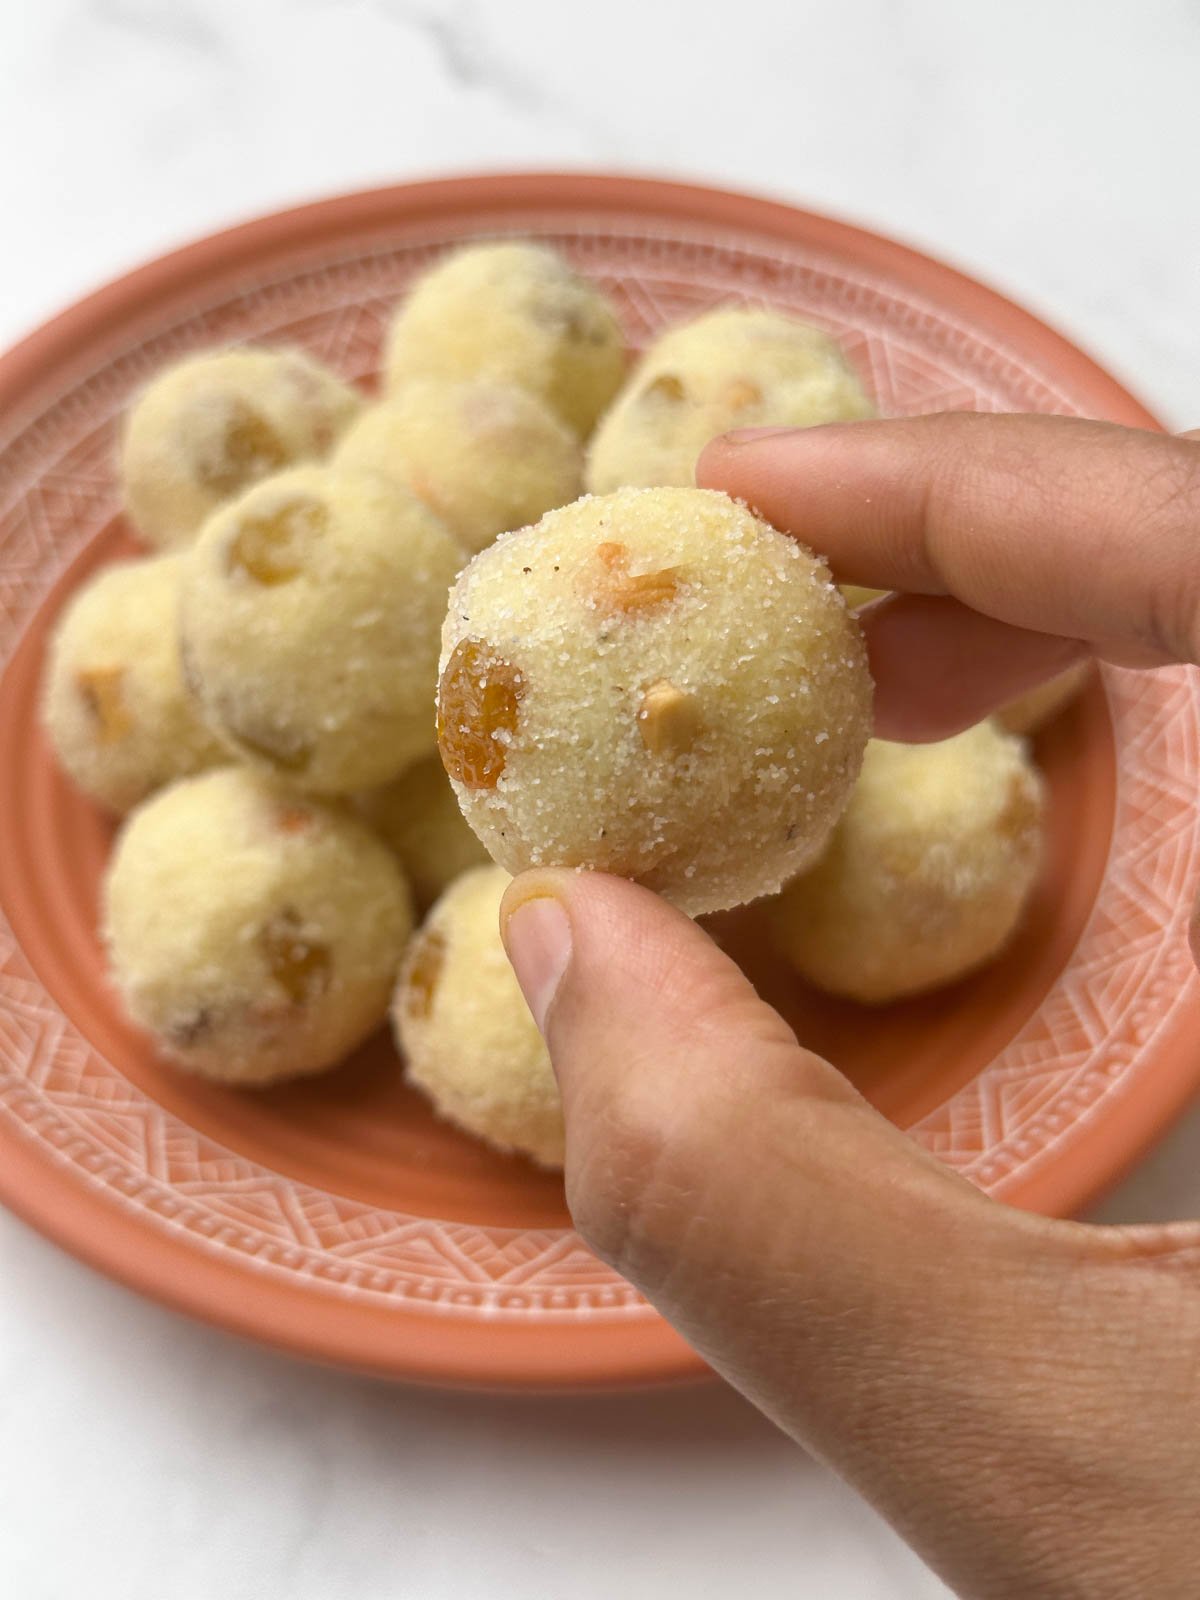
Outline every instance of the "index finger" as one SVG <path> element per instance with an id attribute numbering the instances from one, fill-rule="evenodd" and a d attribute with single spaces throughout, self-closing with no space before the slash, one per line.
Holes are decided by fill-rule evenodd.
<path id="1" fill-rule="evenodd" d="M 1083 641 L 1108 659 L 1138 666 L 1197 660 L 1200 649 L 1200 443 L 1108 424 L 1063 417 L 950 413 L 901 420 L 852 423 L 717 439 L 706 448 L 697 469 L 697 482 L 748 501 L 769 521 L 829 558 L 838 580 L 910 593 L 951 596 L 977 612 L 1023 629 Z"/>

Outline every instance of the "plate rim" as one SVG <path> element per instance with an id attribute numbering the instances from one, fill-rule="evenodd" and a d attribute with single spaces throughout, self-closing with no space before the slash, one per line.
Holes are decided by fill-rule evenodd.
<path id="1" fill-rule="evenodd" d="M 994 334 L 1026 347 L 1030 340 L 1105 400 L 1109 418 L 1161 432 L 1160 422 L 1118 379 L 1054 326 L 972 275 L 887 235 L 774 198 L 674 179 L 606 172 L 528 170 L 455 175 L 352 191 L 273 211 L 197 237 L 118 276 L 59 311 L 0 356 L 0 422 L 16 422 L 75 371 L 94 367 L 104 351 L 216 271 L 229 275 L 266 255 L 285 255 L 298 268 L 307 250 L 317 259 L 333 233 L 341 240 L 394 237 L 399 226 L 441 218 L 523 211 L 636 213 L 828 249 L 912 287 L 936 305 L 944 296 Z M 456 1387 L 548 1389 L 608 1388 L 693 1380 L 710 1372 L 703 1360 L 658 1316 L 588 1329 L 585 1340 L 570 1338 L 586 1321 L 522 1326 L 519 1340 L 493 1340 L 488 1325 L 316 1296 L 302 1286 L 259 1277 L 249 1293 L 246 1275 L 194 1250 L 181 1235 L 147 1228 L 136 1212 L 102 1189 L 90 1189 L 28 1137 L 0 1126 L 0 1202 L 83 1262 L 168 1308 L 288 1353 L 378 1376 Z M 1140 1084 L 1134 1102 L 1082 1126 L 1060 1158 L 1005 1195 L 1005 1202 L 1060 1215 L 1071 1214 L 1114 1186 L 1163 1134 L 1200 1086 L 1200 1056 L 1180 1039 L 1199 1004 L 1155 1046 L 1166 1065 Z"/>

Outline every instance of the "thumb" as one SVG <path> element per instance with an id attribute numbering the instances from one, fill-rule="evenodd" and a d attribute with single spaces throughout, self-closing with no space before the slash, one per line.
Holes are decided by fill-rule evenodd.
<path id="1" fill-rule="evenodd" d="M 1186 1415 L 1197 1314 L 1179 1274 L 1161 1270 L 1169 1239 L 1046 1221 L 995 1204 L 940 1166 L 877 1115 L 832 1067 L 806 1050 L 701 929 L 646 890 L 601 874 L 541 870 L 513 880 L 500 913 L 509 956 L 551 1053 L 565 1103 L 567 1199 L 581 1236 L 640 1289 L 713 1365 L 774 1420 L 857 1487 L 960 1594 L 974 1598 L 1076 1593 L 1082 1541 L 1089 1573 L 1126 1572 L 1132 1547 L 1153 1575 L 1194 1519 L 1193 1500 L 1179 1513 L 1179 1429 L 1160 1426 L 1165 1413 Z M 1164 1510 L 1155 1538 L 1146 1539 L 1127 1483 L 1147 1484 Z M 1138 1579 L 1085 1590 L 1098 1596 L 1171 1592 Z M 1157 1329 L 1174 1330 L 1144 1359 L 1129 1359 Z"/>
<path id="2" fill-rule="evenodd" d="M 591 1247 L 641 1289 L 710 1362 L 778 1417 L 784 1402 L 770 1390 L 778 1375 L 764 1367 L 764 1342 L 780 1343 L 781 1300 L 795 1297 L 780 1362 L 854 1383 L 848 1367 L 869 1367 L 879 1341 L 894 1347 L 907 1319 L 950 1315 L 964 1288 L 948 1259 L 978 1260 L 982 1237 L 1009 1228 L 1007 1213 L 935 1162 L 877 1114 L 831 1065 L 809 1052 L 702 929 L 644 888 L 601 874 L 539 870 L 511 884 L 501 911 L 506 948 L 548 1046 L 562 1092 L 567 1130 L 566 1183 L 572 1218 Z M 802 1430 L 811 1444 L 816 1416 L 807 1416 Z"/>

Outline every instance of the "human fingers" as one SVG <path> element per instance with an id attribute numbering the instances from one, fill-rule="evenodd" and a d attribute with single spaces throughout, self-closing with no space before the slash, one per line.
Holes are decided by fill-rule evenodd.
<path id="1" fill-rule="evenodd" d="M 1200 1315 L 1194 1290 L 1160 1267 L 1178 1256 L 1177 1242 L 1040 1223 L 991 1206 L 897 1138 L 825 1064 L 810 1056 L 699 931 L 639 889 L 586 875 L 538 874 L 510 890 L 508 944 L 561 1078 L 568 1125 L 568 1191 L 581 1231 L 643 1289 L 715 1364 L 781 1423 L 856 1483 L 964 1595 L 1173 1593 L 1198 1556 L 1191 1493 L 1181 1492 L 1180 1462 L 1195 1457 L 1195 1429 L 1176 1425 L 1197 1401 L 1194 1350 Z M 1169 633 L 1166 611 L 1154 623 L 1115 633 L 1115 659 L 1152 660 Z M 894 588 L 895 574 L 840 569 L 840 577 Z M 1043 627 L 986 612 L 993 622 L 1038 636 Z M 1128 1362 L 1131 1347 L 1151 1356 L 1152 1377 Z M 1049 1353 L 1072 1351 L 1067 1370 Z"/>
<path id="2" fill-rule="evenodd" d="M 918 595 L 949 596 L 976 613 L 1026 632 L 1077 641 L 1111 661 L 1140 666 L 1195 660 L 1200 652 L 1200 451 L 1194 438 L 1166 436 L 1073 418 L 949 413 L 903 420 L 846 424 L 714 440 L 701 458 L 696 479 L 749 501 L 769 520 L 829 557 L 839 580 Z"/>
<path id="3" fill-rule="evenodd" d="M 950 597 L 892 594 L 867 606 L 860 614 L 875 684 L 874 725 L 877 737 L 909 743 L 945 739 L 975 724 L 995 710 L 1036 688 L 1087 657 L 1087 648 L 1079 642 L 1017 628 L 973 611 Z"/>
<path id="4" fill-rule="evenodd" d="M 995 1205 L 940 1166 L 877 1115 L 833 1068 L 806 1050 L 703 931 L 644 889 L 600 874 L 537 871 L 514 880 L 502 911 L 506 944 L 559 1076 L 567 1125 L 566 1175 L 569 1205 L 582 1236 L 649 1297 L 713 1364 L 776 1421 L 855 1484 L 964 1597 L 1088 1594 L 1099 1600 L 1174 1592 L 1162 1577 L 1198 1554 L 1190 1493 L 1180 1493 L 1179 1465 L 1195 1432 L 1186 1419 L 1186 1326 L 1170 1273 L 1127 1283 L 1121 1269 L 1134 1253 L 1121 1237 L 1036 1219 Z M 1170 1348 L 1149 1350 L 1162 1329 L 1172 1329 Z M 1128 1362 L 1133 1342 L 1154 1369 Z"/>

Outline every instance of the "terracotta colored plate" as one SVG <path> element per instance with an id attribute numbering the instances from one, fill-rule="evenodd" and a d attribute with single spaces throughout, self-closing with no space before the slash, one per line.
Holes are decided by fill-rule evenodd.
<path id="1" fill-rule="evenodd" d="M 724 299 L 766 301 L 829 326 L 844 343 L 890 413 L 960 407 L 1080 412 L 1153 427 L 1146 412 L 1088 359 L 1026 313 L 942 265 L 842 224 L 756 199 L 671 184 L 573 174 L 459 179 L 355 195 L 272 216 L 192 245 L 109 286 L 43 328 L 0 362 L 0 1177 L 0 1197 L 80 1257 L 165 1303 L 291 1351 L 379 1373 L 443 1382 L 543 1385 L 648 1382 L 700 1373 L 703 1365 L 625 1283 L 595 1261 L 570 1232 L 558 1183 L 451 1133 L 399 1084 L 392 1048 L 382 1039 L 325 1081 L 240 1097 L 172 1074 L 124 1022 L 106 989 L 94 928 L 98 882 L 113 830 L 58 774 L 37 726 L 36 704 L 46 632 L 67 594 L 92 570 L 132 546 L 119 517 L 112 462 L 116 423 L 132 392 L 166 361 L 225 339 L 296 340 L 352 378 L 370 382 L 388 306 L 446 245 L 477 234 L 533 234 L 557 245 L 615 296 L 633 340 Z M 1050 860 L 1025 934 L 1002 965 L 946 994 L 878 1016 L 814 1000 L 751 949 L 757 978 L 884 1111 L 974 1181 L 1017 1204 L 1067 1213 L 1111 1181 L 1171 1119 L 1200 1077 L 1200 987 L 1185 950 L 1186 895 L 1200 872 L 1196 697 L 1183 670 L 1144 676 L 1112 671 L 1040 743 L 1052 793 Z M 722 936 L 744 947 L 747 928 L 734 917 Z"/>

